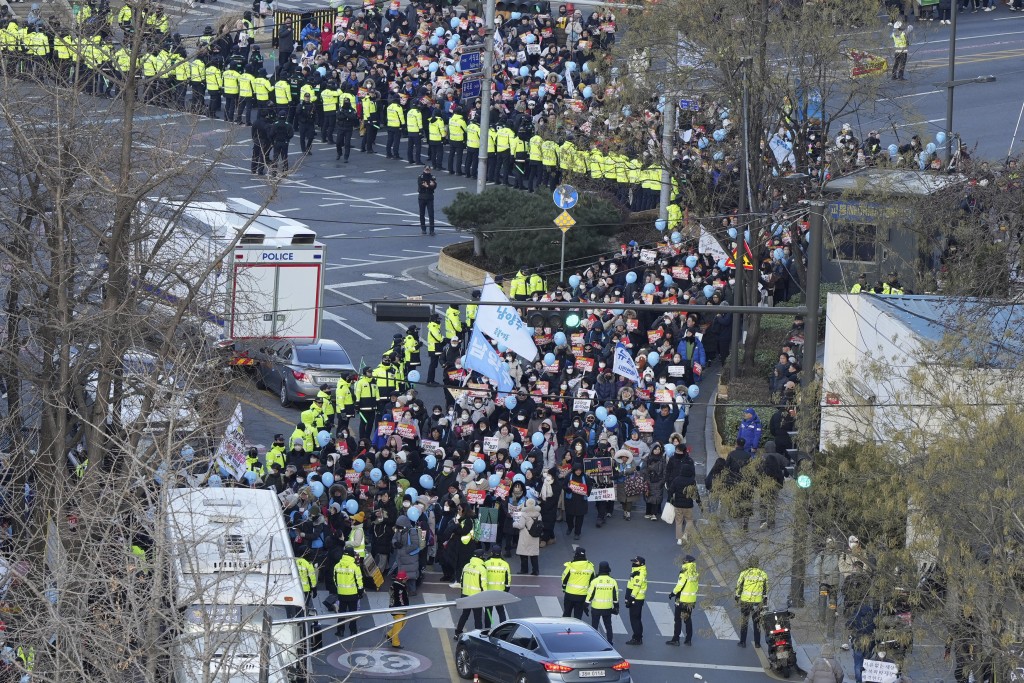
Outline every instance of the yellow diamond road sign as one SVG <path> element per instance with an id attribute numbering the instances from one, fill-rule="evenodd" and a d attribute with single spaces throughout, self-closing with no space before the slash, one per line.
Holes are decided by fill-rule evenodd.
<path id="1" fill-rule="evenodd" d="M 574 225 L 576 222 L 567 211 L 564 211 L 554 219 L 554 223 L 565 232 Z"/>

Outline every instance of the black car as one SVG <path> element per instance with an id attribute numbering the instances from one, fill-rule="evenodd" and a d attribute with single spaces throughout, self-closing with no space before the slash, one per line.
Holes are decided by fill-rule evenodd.
<path id="1" fill-rule="evenodd" d="M 474 675 L 495 683 L 566 683 L 571 682 L 630 683 L 630 664 L 592 627 L 576 619 L 539 617 L 509 620 L 491 629 L 467 632 L 459 638 L 455 655 L 457 672 L 462 679 L 471 680 Z"/>
<path id="2" fill-rule="evenodd" d="M 288 406 L 296 402 L 310 402 L 316 395 L 321 385 L 327 383 L 333 391 L 339 377 L 353 375 L 355 369 L 347 352 L 340 344 L 330 339 L 302 340 L 280 339 L 248 340 L 236 344 L 236 352 L 251 358 L 254 362 L 250 368 L 254 372 L 257 385 L 276 393 L 282 406 Z"/>

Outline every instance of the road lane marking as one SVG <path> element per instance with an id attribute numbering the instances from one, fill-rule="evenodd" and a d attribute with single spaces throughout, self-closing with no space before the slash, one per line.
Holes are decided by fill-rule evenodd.
<path id="1" fill-rule="evenodd" d="M 325 289 L 332 291 L 343 288 L 366 286 L 384 284 L 384 282 L 378 280 L 366 279 L 368 280 L 363 280 L 348 282 L 325 286 Z"/>
<path id="2" fill-rule="evenodd" d="M 379 228 L 374 228 L 369 230 L 368 232 L 376 232 L 388 230 L 392 229 L 389 227 L 381 227 Z"/>
<path id="3" fill-rule="evenodd" d="M 370 174 L 381 173 L 386 172 L 386 169 L 376 169 L 374 170 L 364 171 L 364 174 Z"/>
<path id="4" fill-rule="evenodd" d="M 722 640 L 738 640 L 738 635 L 724 607 L 716 605 L 710 605 L 703 608 L 716 638 Z"/>
<path id="5" fill-rule="evenodd" d="M 264 407 L 252 402 L 247 399 L 237 396 L 236 395 L 236 400 L 268 416 L 280 421 L 281 423 L 289 426 L 294 424 L 293 421 L 284 419 L 282 416 Z"/>
<path id="6" fill-rule="evenodd" d="M 919 97 L 944 92 L 944 90 L 938 89 L 928 91 L 908 94 L 891 97 L 880 98 L 875 100 L 877 102 L 883 102 L 893 100 L 908 98 Z"/>
<path id="7" fill-rule="evenodd" d="M 444 191 L 453 191 L 467 189 L 466 186 L 454 186 L 456 187 L 443 188 Z"/>
<path id="8" fill-rule="evenodd" d="M 902 128 L 920 126 L 938 122 L 945 121 L 945 117 L 924 121 L 920 121 L 897 125 L 896 128 Z"/>
<path id="9" fill-rule="evenodd" d="M 645 603 L 649 609 L 661 636 L 670 638 L 673 634 L 674 620 L 674 611 L 666 602 L 658 601 L 649 601 Z"/>
<path id="10" fill-rule="evenodd" d="M 455 629 L 455 623 L 452 618 L 451 608 L 430 612 L 427 616 L 432 627 L 436 629 Z M 448 600 L 444 594 L 421 593 L 425 604 L 447 602 Z M 446 637 L 442 636 L 442 642 Z"/>
<path id="11" fill-rule="evenodd" d="M 342 174 L 340 175 L 327 176 L 323 178 L 326 179 L 337 179 L 346 178 L 347 176 Z"/>
<path id="12" fill-rule="evenodd" d="M 345 322 L 346 319 L 329 311 L 323 311 L 322 314 L 324 318 L 330 322 L 333 322 L 355 334 L 367 341 L 371 340 L 371 337 Z"/>

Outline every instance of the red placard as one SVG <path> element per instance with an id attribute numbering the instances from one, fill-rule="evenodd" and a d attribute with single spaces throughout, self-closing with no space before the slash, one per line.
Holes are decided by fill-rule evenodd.
<path id="1" fill-rule="evenodd" d="M 416 439 L 418 435 L 418 431 L 416 425 L 410 424 L 398 423 L 395 430 L 398 435 L 405 439 Z"/>
<path id="2" fill-rule="evenodd" d="M 587 496 L 589 492 L 588 487 L 584 483 L 574 480 L 568 481 L 567 487 L 571 493 L 583 496 Z"/>
<path id="3" fill-rule="evenodd" d="M 635 424 L 638 430 L 643 433 L 649 433 L 653 432 L 654 426 L 654 422 L 653 418 L 640 418 L 635 420 Z"/>
<path id="4" fill-rule="evenodd" d="M 595 361 L 593 358 L 581 357 L 575 359 L 575 367 L 580 370 L 584 372 L 589 372 L 593 370 Z"/>
<path id="5" fill-rule="evenodd" d="M 649 344 L 656 344 L 664 335 L 663 330 L 660 328 L 652 330 L 648 330 L 647 335 Z"/>
<path id="6" fill-rule="evenodd" d="M 377 431 L 378 435 L 386 437 L 394 433 L 396 427 L 396 423 L 388 421 L 380 421 L 378 424 Z"/>
<path id="7" fill-rule="evenodd" d="M 486 498 L 486 490 L 468 489 L 466 493 L 466 503 L 474 505 L 480 505 L 484 503 Z"/>

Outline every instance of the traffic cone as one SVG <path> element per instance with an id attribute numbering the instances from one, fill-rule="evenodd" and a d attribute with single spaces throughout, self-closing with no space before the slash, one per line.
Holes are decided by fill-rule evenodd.
<path id="1" fill-rule="evenodd" d="M 473 679 L 473 683 L 480 683 L 480 679 L 479 674 L 474 674 Z"/>

